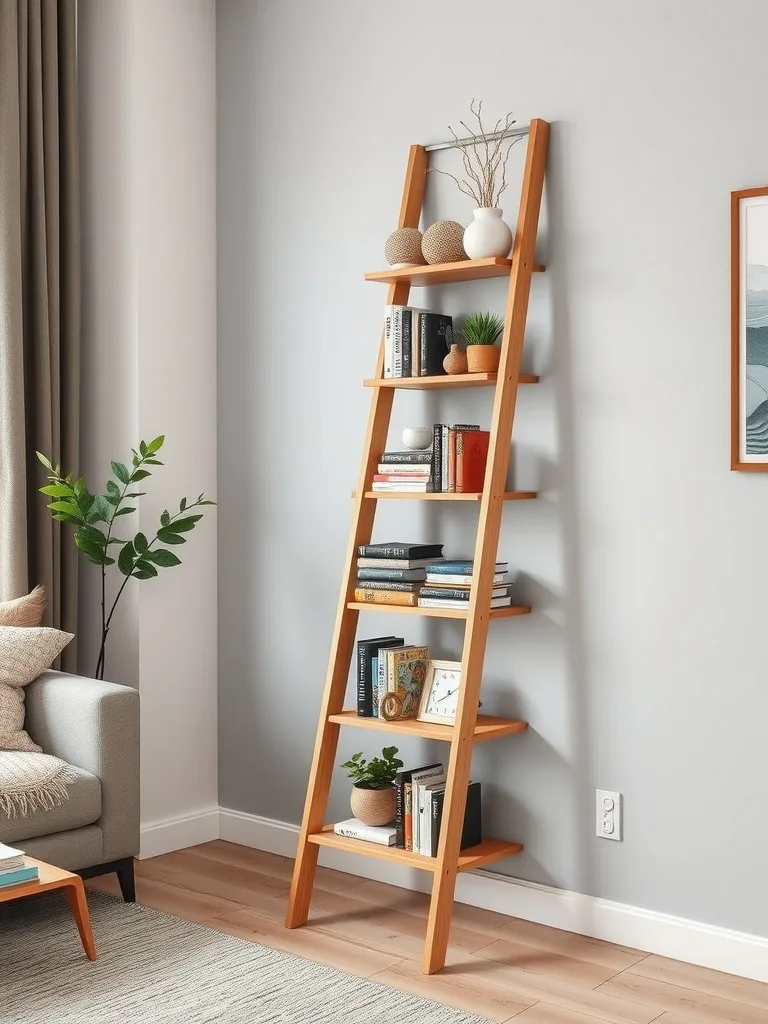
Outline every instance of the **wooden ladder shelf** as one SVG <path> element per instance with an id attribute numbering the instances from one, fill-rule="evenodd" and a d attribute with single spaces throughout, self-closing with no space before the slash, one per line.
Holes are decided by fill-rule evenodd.
<path id="1" fill-rule="evenodd" d="M 522 851 L 522 844 L 486 837 L 478 847 L 459 850 L 473 743 L 521 731 L 527 723 L 477 714 L 489 620 L 528 613 L 530 608 L 515 607 L 490 610 L 491 594 L 504 501 L 535 496 L 528 492 L 506 492 L 506 480 L 518 383 L 534 383 L 538 378 L 519 375 L 532 274 L 543 269 L 534 258 L 547 155 L 549 124 L 537 118 L 531 122 L 512 259 L 487 259 L 368 274 L 366 279 L 388 283 L 387 304 L 408 305 L 410 287 L 508 276 L 509 283 L 498 373 L 400 379 L 383 377 L 383 338 L 380 346 L 376 376 L 365 382 L 373 391 L 330 655 L 285 926 L 293 929 L 307 922 L 320 846 L 368 855 L 432 872 L 433 882 L 422 970 L 431 975 L 444 967 L 457 872 L 482 866 Z M 368 488 L 386 443 L 396 388 L 424 389 L 483 385 L 495 387 L 487 467 L 482 494 L 408 494 L 409 499 L 479 499 L 479 520 L 475 550 L 475 575 L 467 612 L 413 607 L 373 605 L 374 610 L 466 619 L 462 659 L 462 688 L 454 726 L 439 726 L 414 721 L 395 723 L 360 717 L 343 707 L 359 614 L 370 606 L 354 603 L 357 547 L 371 542 L 377 499 L 392 496 L 372 493 Z M 397 848 L 383 847 L 336 835 L 324 821 L 340 727 L 351 726 L 442 739 L 450 744 L 443 821 L 436 858 Z M 429 157 L 424 146 L 411 146 L 398 227 L 419 227 Z"/>

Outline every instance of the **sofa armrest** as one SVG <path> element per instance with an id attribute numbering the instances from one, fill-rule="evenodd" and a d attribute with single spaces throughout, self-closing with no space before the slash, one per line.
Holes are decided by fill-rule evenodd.
<path id="1" fill-rule="evenodd" d="M 105 863 L 137 854 L 139 847 L 139 695 L 137 690 L 125 686 L 50 670 L 26 687 L 26 729 L 44 751 L 95 775 L 101 781 L 102 813 L 99 823 L 103 834 L 103 859 Z"/>

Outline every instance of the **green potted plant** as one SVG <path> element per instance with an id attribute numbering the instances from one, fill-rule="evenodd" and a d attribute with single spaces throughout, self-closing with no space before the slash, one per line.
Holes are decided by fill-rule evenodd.
<path id="1" fill-rule="evenodd" d="M 396 804 L 396 791 L 393 783 L 399 769 L 403 767 L 403 762 L 396 756 L 399 749 L 394 746 L 383 748 L 381 758 L 375 756 L 367 762 L 360 751 L 353 755 L 351 759 L 340 766 L 348 770 L 348 776 L 353 782 L 350 804 L 354 817 L 365 824 L 372 826 L 382 826 L 388 824 L 395 818 Z"/>
<path id="2" fill-rule="evenodd" d="M 460 327 L 460 334 L 466 345 L 466 353 L 469 373 L 489 373 L 498 371 L 500 350 L 495 343 L 504 330 L 504 320 L 497 315 L 487 312 L 485 313 L 473 313 L 465 317 Z"/>

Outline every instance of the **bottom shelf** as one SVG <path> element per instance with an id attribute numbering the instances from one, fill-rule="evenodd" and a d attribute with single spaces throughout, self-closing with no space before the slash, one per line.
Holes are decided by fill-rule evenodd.
<path id="1" fill-rule="evenodd" d="M 326 825 L 322 831 L 308 836 L 308 841 L 317 845 L 330 847 L 352 853 L 361 854 L 411 867 L 434 872 L 437 866 L 436 858 L 427 857 L 401 848 L 387 847 L 335 834 L 332 825 Z M 487 837 L 479 845 L 462 850 L 460 854 L 458 868 L 460 872 L 475 869 L 487 864 L 522 852 L 523 844 Z"/>

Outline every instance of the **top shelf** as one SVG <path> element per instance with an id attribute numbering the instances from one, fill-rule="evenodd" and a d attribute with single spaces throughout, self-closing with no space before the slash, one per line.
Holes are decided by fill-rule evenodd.
<path id="1" fill-rule="evenodd" d="M 459 262 L 418 266 L 372 272 L 365 275 L 365 280 L 390 284 L 405 282 L 415 287 L 454 283 L 509 276 L 514 262 L 510 259 L 491 257 L 478 260 L 467 260 Z M 533 263 L 533 272 L 542 272 L 546 269 L 542 264 Z"/>

